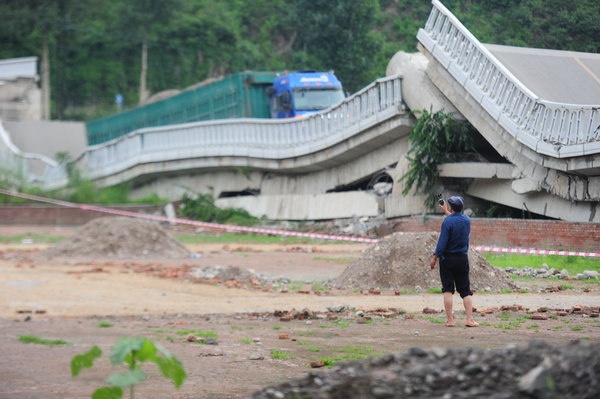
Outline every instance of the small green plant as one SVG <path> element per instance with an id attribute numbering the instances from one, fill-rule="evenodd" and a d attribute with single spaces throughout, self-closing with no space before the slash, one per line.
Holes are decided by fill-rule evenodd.
<path id="1" fill-rule="evenodd" d="M 315 291 L 322 291 L 322 292 L 327 290 L 327 289 L 321 282 L 313 281 L 312 284 L 312 290 Z"/>
<path id="2" fill-rule="evenodd" d="M 109 322 L 101 321 L 102 322 L 98 322 L 98 327 L 105 328 L 113 327 L 114 325 L 114 324 Z"/>
<path id="3" fill-rule="evenodd" d="M 513 290 L 511 289 L 503 289 L 499 292 L 504 294 L 509 293 L 513 293 Z"/>
<path id="4" fill-rule="evenodd" d="M 176 388 L 180 387 L 186 378 L 186 374 L 180 361 L 169 353 L 166 349 L 146 338 L 125 338 L 118 341 L 112 350 L 110 357 L 111 362 L 114 366 L 125 365 L 128 370 L 110 375 L 106 380 L 108 386 L 97 389 L 92 395 L 92 399 L 118 399 L 123 397 L 124 389 L 129 388 L 130 398 L 134 398 L 134 387 L 147 377 L 141 369 L 141 364 L 145 362 L 152 362 L 156 364 L 164 377 L 172 381 Z M 73 357 L 71 361 L 71 373 L 73 377 L 77 377 L 83 368 L 92 368 L 95 360 L 103 356 L 100 347 L 95 346 L 87 352 Z"/>
<path id="5" fill-rule="evenodd" d="M 241 338 L 240 341 L 241 343 L 248 344 L 252 344 L 252 339 L 248 338 Z"/>
<path id="6" fill-rule="evenodd" d="M 300 345 L 308 345 L 309 341 L 308 343 L 308 340 L 301 340 L 296 342 Z"/>
<path id="7" fill-rule="evenodd" d="M 506 321 L 510 320 L 511 316 L 512 315 L 508 312 L 506 312 L 502 314 L 501 313 L 500 318 L 501 320 Z"/>
<path id="8" fill-rule="evenodd" d="M 288 353 L 281 351 L 273 349 L 272 351 L 271 349 L 271 354 L 273 359 L 294 359 L 296 356 L 294 354 Z"/>
<path id="9" fill-rule="evenodd" d="M 182 330 L 176 331 L 176 334 L 181 335 L 193 335 L 197 337 L 202 337 L 209 338 L 218 339 L 218 335 L 215 331 L 209 330 L 191 330 L 185 329 L 187 330 Z"/>
<path id="10" fill-rule="evenodd" d="M 307 346 L 307 350 L 313 352 L 320 352 L 321 350 L 320 348 L 312 346 Z"/>
<path id="11" fill-rule="evenodd" d="M 66 345 L 67 343 L 66 341 L 58 339 L 57 340 L 53 340 L 41 338 L 36 336 L 28 335 L 19 335 L 18 338 L 20 342 L 27 343 L 33 343 L 45 345 L 50 346 Z"/>
<path id="12" fill-rule="evenodd" d="M 319 361 L 323 361 L 326 367 L 331 368 L 340 361 L 344 361 L 362 359 L 369 357 L 381 356 L 381 353 L 376 353 L 373 347 L 368 345 L 363 346 L 357 345 L 348 345 L 343 347 L 337 348 L 330 348 L 331 351 L 341 352 L 343 354 L 339 355 L 319 358 Z"/>
<path id="13" fill-rule="evenodd" d="M 419 318 L 423 320 L 438 324 L 442 324 L 446 322 L 443 319 L 434 317 L 432 316 L 420 316 Z"/>
<path id="14" fill-rule="evenodd" d="M 580 331 L 584 329 L 584 326 L 578 325 L 570 327 L 570 330 L 573 331 Z"/>
<path id="15" fill-rule="evenodd" d="M 225 223 L 236 224 L 245 226 L 249 226 L 257 224 L 261 220 L 249 214 L 246 210 L 235 208 L 231 208 L 221 209 L 215 205 L 212 195 L 197 193 L 195 199 L 186 193 L 183 197 L 182 202 L 182 207 L 178 210 L 183 217 L 194 220 L 199 220 L 207 222 Z"/>
<path id="16" fill-rule="evenodd" d="M 342 328 L 346 328 L 350 326 L 351 322 L 348 320 L 339 319 L 335 319 L 333 322 L 334 325 L 339 327 Z"/>
<path id="17" fill-rule="evenodd" d="M 428 292 L 432 293 L 436 293 L 437 294 L 442 293 L 442 289 L 440 288 L 430 288 L 429 287 Z"/>
<path id="18" fill-rule="evenodd" d="M 303 336 L 314 336 L 315 334 L 315 332 L 311 331 L 299 331 L 301 332 L 297 332 L 296 335 Z"/>
<path id="19" fill-rule="evenodd" d="M 271 328 L 274 330 L 281 330 L 282 328 L 282 326 L 276 325 L 275 325 Z"/>

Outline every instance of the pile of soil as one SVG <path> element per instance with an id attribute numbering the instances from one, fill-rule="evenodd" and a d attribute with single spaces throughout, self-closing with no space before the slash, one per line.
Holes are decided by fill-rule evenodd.
<path id="1" fill-rule="evenodd" d="M 53 257 L 92 257 L 116 259 L 162 258 L 188 258 L 192 255 L 189 250 L 171 236 L 155 222 L 125 217 L 103 217 L 92 220 L 84 225 L 72 236 L 42 252 L 40 256 Z"/>
<path id="2" fill-rule="evenodd" d="M 437 348 L 429 350 L 414 348 L 403 354 L 393 354 L 361 361 L 342 363 L 329 372 L 311 372 L 305 377 L 254 393 L 251 399 L 300 398 L 338 399 L 424 398 L 452 399 L 481 398 L 499 399 L 532 398 L 590 399 L 600 397 L 600 344 L 579 342 L 562 347 L 554 347 L 542 341 L 533 341 L 525 346 L 515 346 L 490 351 L 470 348 L 448 349 Z"/>
<path id="3" fill-rule="evenodd" d="M 375 289 L 415 290 L 418 286 L 425 290 L 431 288 L 440 288 L 439 267 L 439 262 L 435 269 L 431 270 L 429 265 L 439 237 L 439 233 L 431 232 L 418 233 L 406 232 L 397 232 L 385 238 L 365 251 L 361 257 L 350 264 L 339 277 L 330 282 L 333 287 L 344 289 Z M 502 270 L 491 265 L 482 255 L 471 249 L 469 255 L 471 289 L 482 291 L 500 291 L 504 289 L 519 289 L 518 285 Z"/>

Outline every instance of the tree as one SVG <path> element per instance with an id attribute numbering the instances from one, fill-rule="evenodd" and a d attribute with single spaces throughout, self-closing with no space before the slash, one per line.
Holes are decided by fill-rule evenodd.
<path id="1" fill-rule="evenodd" d="M 382 47 L 383 38 L 374 30 L 380 12 L 378 0 L 298 0 L 293 3 L 292 20 L 299 34 L 294 47 L 295 51 L 303 52 L 306 56 L 305 61 L 316 63 L 312 68 L 323 69 L 334 69 L 336 73 L 348 90 L 354 91 L 359 89 L 381 75 L 383 71 L 377 71 L 378 61 L 378 55 Z"/>

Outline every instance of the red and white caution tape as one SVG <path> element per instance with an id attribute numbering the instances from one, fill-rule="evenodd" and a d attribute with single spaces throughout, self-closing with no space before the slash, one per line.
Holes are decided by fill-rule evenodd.
<path id="1" fill-rule="evenodd" d="M 202 227 L 232 231 L 246 232 L 271 235 L 298 237 L 314 239 L 370 243 L 375 243 L 380 240 L 377 239 L 347 236 L 299 232 L 248 227 L 233 225 L 228 225 L 196 221 L 178 218 L 167 218 L 167 217 L 113 209 L 81 204 L 77 204 L 65 201 L 52 199 L 3 189 L 0 189 L 0 194 L 2 194 L 61 206 L 122 216 L 159 221 L 166 222 L 192 225 Z"/>
<path id="2" fill-rule="evenodd" d="M 565 251 L 544 250 L 532 249 L 508 248 L 503 248 L 483 246 L 476 246 L 474 249 L 478 251 L 485 252 L 515 253 L 524 254 L 551 255 L 571 256 L 594 257 L 600 257 L 600 253 L 585 252 Z"/>
<path id="3" fill-rule="evenodd" d="M 381 240 L 375 239 L 349 236 L 333 235 L 277 230 L 211 223 L 178 218 L 169 218 L 162 216 L 152 215 L 127 211 L 74 203 L 21 193 L 4 189 L 0 189 L 1 194 L 67 207 L 99 212 L 122 216 L 166 222 L 192 225 L 202 227 L 232 231 L 246 232 L 271 235 L 298 237 L 314 239 L 370 243 L 376 243 Z M 483 246 L 475 246 L 475 250 L 483 252 L 515 253 L 524 254 L 553 255 L 591 257 L 600 257 L 600 253 L 564 251 L 510 248 L 503 248 Z"/>

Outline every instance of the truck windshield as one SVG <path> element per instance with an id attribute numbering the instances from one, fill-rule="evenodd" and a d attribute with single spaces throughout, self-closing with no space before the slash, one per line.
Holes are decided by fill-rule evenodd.
<path id="1" fill-rule="evenodd" d="M 335 104 L 340 102 L 345 98 L 341 88 L 324 88 L 308 87 L 306 88 L 297 88 L 293 89 L 294 95 L 294 102 L 296 110 L 319 110 L 327 108 Z"/>

